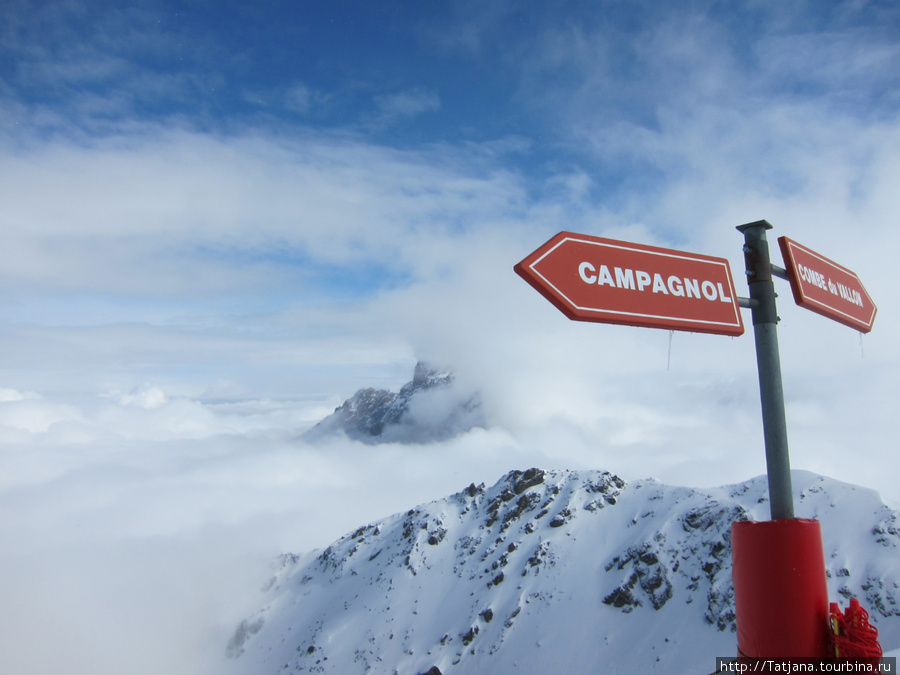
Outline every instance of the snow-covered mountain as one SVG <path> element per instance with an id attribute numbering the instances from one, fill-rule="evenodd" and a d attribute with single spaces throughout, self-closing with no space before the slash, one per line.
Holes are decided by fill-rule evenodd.
<path id="1" fill-rule="evenodd" d="M 704 490 L 668 486 L 651 479 L 628 483 L 605 471 L 512 471 L 491 487 L 473 484 L 456 494 L 358 528 L 323 550 L 282 556 L 259 604 L 264 608 L 240 624 L 226 650 L 245 673 L 382 673 L 403 675 L 545 673 L 713 672 L 716 657 L 736 654 L 734 601 L 731 578 L 730 524 L 736 519 L 768 519 L 767 483 L 762 476 L 736 485 Z M 900 521 L 874 492 L 811 473 L 794 472 L 797 517 L 818 518 L 822 524 L 830 599 L 846 606 L 848 597 L 857 597 L 870 612 L 886 651 L 900 647 Z"/>
<path id="2" fill-rule="evenodd" d="M 372 444 L 389 442 L 412 443 L 427 443 L 445 440 L 476 427 L 485 427 L 480 396 L 476 393 L 461 390 L 456 386 L 454 372 L 437 368 L 419 361 L 415 366 L 413 379 L 402 387 L 398 393 L 383 389 L 365 388 L 360 390 L 305 434 L 305 440 L 314 441 L 342 433 L 352 439 Z"/>

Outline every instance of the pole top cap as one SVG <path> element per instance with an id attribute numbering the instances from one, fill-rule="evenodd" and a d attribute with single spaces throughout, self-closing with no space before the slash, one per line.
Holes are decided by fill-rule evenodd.
<path id="1" fill-rule="evenodd" d="M 768 221 L 764 220 L 760 220 L 749 223 L 744 224 L 736 227 L 737 231 L 744 232 L 751 229 L 761 227 L 766 230 L 773 229 L 773 227 Z"/>

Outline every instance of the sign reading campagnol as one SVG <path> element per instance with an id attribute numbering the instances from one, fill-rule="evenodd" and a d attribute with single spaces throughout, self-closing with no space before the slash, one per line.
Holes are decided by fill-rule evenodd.
<path id="1" fill-rule="evenodd" d="M 568 232 L 560 232 L 515 266 L 515 271 L 570 319 L 576 320 L 738 336 L 744 332 L 739 306 L 729 265 L 727 259 Z"/>

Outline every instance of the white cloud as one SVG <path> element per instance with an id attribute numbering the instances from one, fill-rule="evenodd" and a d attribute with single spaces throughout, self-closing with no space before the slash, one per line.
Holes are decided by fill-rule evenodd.
<path id="1" fill-rule="evenodd" d="M 296 141 L 254 136 L 227 139 L 184 133 L 169 133 L 137 140 L 113 139 L 88 148 L 62 144 L 31 153 L 5 155 L 0 170 L 3 180 L 2 196 L 8 205 L 0 224 L 11 236 L 4 250 L 4 268 L 8 281 L 44 287 L 179 295 L 250 289 L 287 283 L 304 285 L 307 266 L 345 265 L 344 274 L 351 282 L 355 265 L 377 261 L 398 272 L 425 273 L 417 253 L 429 250 L 435 235 L 445 237 L 491 219 L 501 220 L 525 198 L 513 175 L 499 171 L 478 176 L 459 164 L 460 157 L 440 152 L 404 153 L 360 142 L 313 137 Z"/>
<path id="2" fill-rule="evenodd" d="M 164 392 L 157 387 L 147 385 L 143 385 L 134 389 L 130 392 L 119 397 L 120 404 L 124 406 L 135 406 L 149 410 L 159 408 L 166 404 L 168 400 Z"/>
<path id="3" fill-rule="evenodd" d="M 40 398 L 39 395 L 33 392 L 20 392 L 14 389 L 8 388 L 0 388 L 0 402 L 5 402 L 20 401 L 28 399 L 33 399 Z"/>
<path id="4" fill-rule="evenodd" d="M 440 97 L 434 92 L 418 89 L 414 89 L 396 93 L 376 96 L 374 100 L 379 112 L 377 119 L 379 123 L 388 124 L 396 120 L 415 117 L 423 113 L 436 111 L 440 109 Z"/>
<path id="5" fill-rule="evenodd" d="M 325 110 L 330 103 L 332 96 L 311 87 L 303 83 L 296 83 L 280 93 L 281 100 L 285 108 L 291 111 L 304 115 L 313 115 L 318 114 Z"/>
<path id="6" fill-rule="evenodd" d="M 179 428 L 177 418 L 200 420 L 210 409 L 186 401 L 223 379 L 231 382 L 232 398 L 260 391 L 289 397 L 293 387 L 308 395 L 349 395 L 356 386 L 403 382 L 402 370 L 420 356 L 458 365 L 462 375 L 486 390 L 488 408 L 512 430 L 563 420 L 587 427 L 592 443 L 638 446 L 655 473 L 655 452 L 682 458 L 707 438 L 729 442 L 728 419 L 741 420 L 740 448 L 755 448 L 754 367 L 750 335 L 734 340 L 676 334 L 669 373 L 666 333 L 570 323 L 512 274 L 512 265 L 560 228 L 695 250 L 730 258 L 740 286 L 740 223 L 766 217 L 777 227 L 770 236 L 788 235 L 858 270 L 881 308 L 875 331 L 859 347 L 857 335 L 792 306 L 786 286 L 782 288 L 782 347 L 788 393 L 802 410 L 821 409 L 827 395 L 840 408 L 856 409 L 856 400 L 893 399 L 888 378 L 876 378 L 866 366 L 894 373 L 897 294 L 890 256 L 898 129 L 890 123 L 866 124 L 845 115 L 815 114 L 809 105 L 788 103 L 753 113 L 699 105 L 690 113 L 672 108 L 656 130 L 642 130 L 624 140 L 599 127 L 595 137 L 619 144 L 621 154 L 652 158 L 666 172 L 688 160 L 691 171 L 672 173 L 663 185 L 621 196 L 621 210 L 591 204 L 593 186 L 583 173 L 567 171 L 552 178 L 551 199 L 541 199 L 491 151 L 440 148 L 402 152 L 349 138 L 304 136 L 288 141 L 260 134 L 227 138 L 174 132 L 82 148 L 66 144 L 5 157 L 5 226 L 14 232 L 5 250 L 8 279 L 20 288 L 39 283 L 47 294 L 79 287 L 94 294 L 132 293 L 164 299 L 151 315 L 106 304 L 81 330 L 62 329 L 78 312 L 29 316 L 47 329 L 12 330 L 13 351 L 28 358 L 10 386 L 23 391 L 72 376 L 80 388 L 115 387 L 124 392 L 149 378 L 177 392 L 156 409 L 164 433 L 201 437 L 223 426 L 209 421 Z M 309 268 L 334 265 L 328 284 L 356 283 L 355 272 L 373 260 L 405 274 L 401 283 L 341 306 L 321 304 L 329 292 L 314 283 Z M 739 382 L 741 405 L 700 394 L 696 409 L 680 410 L 684 379 L 720 390 Z M 809 416 L 799 421 L 797 466 L 815 463 L 815 427 Z M 798 384 L 822 368 L 843 378 L 841 388 L 808 396 Z M 223 297 L 240 290 L 236 303 L 186 304 L 181 297 Z M 875 421 L 869 445 L 887 452 L 888 439 Z M 879 480 L 874 460 L 865 476 L 855 464 L 861 482 Z M 269 306 L 262 297 L 275 289 L 280 300 Z M 93 381 L 75 372 L 91 363 Z M 315 370 L 325 363 L 338 384 Z M 726 477 L 725 462 L 709 476 Z"/>
<path id="7" fill-rule="evenodd" d="M 94 429 L 95 437 L 84 443 L 34 428 L 14 444 L 0 445 L 4 469 L 0 494 L 0 535 L 7 544 L 0 553 L 0 573 L 10 582 L 0 587 L 0 639 L 5 667 L 20 673 L 42 673 L 56 668 L 75 673 L 115 673 L 124 661 L 135 674 L 225 672 L 224 648 L 236 625 L 256 604 L 260 587 L 268 580 L 268 562 L 280 553 L 320 547 L 366 520 L 378 518 L 476 482 L 494 480 L 517 453 L 520 464 L 534 463 L 503 434 L 480 433 L 439 447 L 365 446 L 341 441 L 317 448 L 292 440 L 288 431 L 303 429 L 314 421 L 305 402 L 248 401 L 225 405 L 173 399 L 158 407 L 122 405 L 120 396 L 84 401 L 75 408 L 83 425 Z M 50 642 L 58 649 L 41 649 Z"/>

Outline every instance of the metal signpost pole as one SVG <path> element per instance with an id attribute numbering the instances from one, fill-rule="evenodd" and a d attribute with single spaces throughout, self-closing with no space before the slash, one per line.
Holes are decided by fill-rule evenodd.
<path id="1" fill-rule="evenodd" d="M 794 518 L 794 511 L 782 381 L 776 327 L 778 320 L 776 308 L 773 272 L 765 230 L 773 228 L 767 221 L 762 220 L 736 227 L 745 235 L 744 249 L 750 298 L 746 304 L 751 310 L 754 328 L 763 422 L 771 516 L 772 520 Z"/>

